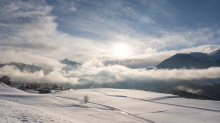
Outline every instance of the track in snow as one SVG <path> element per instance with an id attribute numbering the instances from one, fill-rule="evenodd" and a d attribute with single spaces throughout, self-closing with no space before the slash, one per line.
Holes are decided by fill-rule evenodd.
<path id="1" fill-rule="evenodd" d="M 127 112 L 121 110 L 113 107 L 101 104 L 92 102 L 87 102 L 89 103 L 98 105 L 103 106 L 109 109 L 109 110 L 116 111 L 127 114 L 132 116 L 143 120 L 150 123 L 156 123 L 154 121 L 144 118 L 138 116 Z M 82 101 L 84 100 L 80 100 L 76 98 L 72 98 L 57 96 L 54 97 L 69 99 L 72 100 Z"/>
<path id="2" fill-rule="evenodd" d="M 131 97 L 120 95 L 107 95 L 109 94 L 99 92 L 99 93 L 104 94 L 107 96 L 120 97 L 134 99 L 144 101 L 155 103 L 167 105 L 169 105 L 181 107 L 190 108 L 202 110 L 216 112 L 220 112 L 219 110 L 215 110 L 211 109 L 202 108 L 190 106 L 186 106 L 182 105 L 174 104 L 169 103 L 157 102 L 153 100 L 142 99 L 138 98 Z M 96 92 L 98 92 L 97 90 Z"/>

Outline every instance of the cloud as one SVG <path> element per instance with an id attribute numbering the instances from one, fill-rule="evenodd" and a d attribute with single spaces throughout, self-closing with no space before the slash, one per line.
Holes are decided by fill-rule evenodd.
<path id="1" fill-rule="evenodd" d="M 185 91 L 189 93 L 197 94 L 201 94 L 203 91 L 200 89 L 193 89 L 188 87 L 182 86 L 178 86 L 173 89 Z"/>
<path id="2" fill-rule="evenodd" d="M 148 47 L 145 51 L 145 54 L 151 54 L 156 51 L 154 48 L 149 47 L 149 49 Z"/>
<path id="3" fill-rule="evenodd" d="M 62 84 L 68 83 L 72 85 L 78 84 L 81 85 L 87 85 L 92 83 L 95 84 L 101 84 L 122 83 L 120 82 L 127 83 L 132 83 L 136 85 L 144 86 L 146 84 L 159 82 L 173 84 L 183 81 L 199 80 L 206 79 L 214 79 L 219 78 L 220 71 L 220 67 L 214 67 L 206 69 L 171 69 L 173 70 L 165 69 L 155 69 L 149 70 L 143 69 L 132 69 L 124 66 L 118 65 L 112 65 L 104 66 L 103 61 L 97 58 L 93 58 L 86 61 L 81 66 L 76 69 L 70 70 L 68 71 L 62 70 L 62 67 L 53 67 L 53 71 L 45 76 L 42 71 L 38 71 L 34 73 L 21 72 L 14 66 L 5 66 L 0 69 L 0 76 L 7 75 L 11 77 L 12 81 L 29 82 L 33 82 L 46 83 L 44 82 L 51 83 L 64 83 Z M 42 58 L 44 60 L 48 60 L 44 62 L 46 63 L 56 65 L 57 63 L 48 59 Z M 188 92 L 192 92 L 188 87 Z M 179 87 L 176 89 L 184 89 Z M 194 92 L 192 93 L 200 93 L 199 92 Z M 39 57 L 35 59 L 38 59 L 42 57 Z"/>
<path id="4" fill-rule="evenodd" d="M 70 83 L 75 84 L 77 83 L 77 79 L 75 78 L 67 78 L 63 76 L 61 72 L 59 72 L 55 69 L 50 73 L 48 75 L 44 75 L 43 71 L 38 71 L 34 73 L 30 73 L 24 72 L 19 71 L 15 66 L 5 66 L 1 68 L 0 69 L 0 75 L 2 76 L 7 75 L 12 78 L 11 79 L 12 81 L 21 82 L 30 82 L 47 83 L 57 83 L 72 82 Z"/>
<path id="5" fill-rule="evenodd" d="M 4 6 L 0 7 L 1 11 L 0 14 L 3 18 L 0 19 L 0 25 L 1 29 L 5 29 L 5 31 L 0 30 L 0 50 L 2 51 L 6 50 L 14 52 L 14 51 L 18 52 L 27 52 L 45 57 L 49 57 L 58 60 L 66 58 L 74 58 L 74 60 L 78 60 L 82 61 L 91 56 L 88 55 L 92 53 L 96 57 L 100 51 L 99 47 L 103 47 L 103 43 L 98 43 L 94 44 L 94 40 L 83 38 L 75 37 L 61 32 L 57 30 L 57 24 L 55 21 L 56 17 L 50 13 L 53 9 L 53 7 L 49 5 L 44 1 L 19 1 L 8 1 L 4 2 Z M 65 3 L 64 8 L 67 3 L 63 2 Z"/>
<path id="6" fill-rule="evenodd" d="M 78 9 L 75 7 L 75 3 L 74 2 L 76 1 L 68 0 L 55 0 L 51 2 L 52 6 L 55 8 L 52 10 L 59 14 L 67 14 L 75 11 Z M 47 1 L 50 2 L 49 0 Z"/>
<path id="7" fill-rule="evenodd" d="M 47 45 L 46 43 L 41 43 L 35 42 L 37 43 L 31 42 L 25 42 L 25 43 L 23 42 L 15 44 L 17 43 L 15 42 L 11 43 L 0 43 L 0 46 L 7 47 L 5 46 L 10 47 L 17 48 L 33 50 L 58 50 L 59 48 L 59 47 L 51 45 Z"/>
<path id="8" fill-rule="evenodd" d="M 0 58 L 1 59 L 1 63 L 8 63 L 13 62 L 29 64 L 33 64 L 44 67 L 63 67 L 63 65 L 58 61 L 50 58 L 35 54 L 35 55 L 31 53 L 23 51 L 22 52 L 18 51 L 10 50 L 4 50 L 6 51 L 1 51 Z"/>
<path id="9" fill-rule="evenodd" d="M 2 47 L 8 46 L 12 47 L 16 49 L 18 48 L 25 49 L 34 49 L 32 50 L 41 49 L 52 49 L 52 50 L 56 47 L 58 50 L 58 47 L 55 46 L 48 42 L 45 42 L 45 38 L 52 35 L 56 34 L 56 29 L 57 25 L 54 21 L 55 17 L 54 16 L 50 16 L 49 13 L 52 9 L 52 7 L 50 6 L 45 5 L 45 2 L 41 1 L 42 2 L 36 2 L 31 0 L 29 1 L 24 1 L 18 0 L 20 1 L 7 1 L 5 5 L 1 7 L 0 8 L 1 12 L 0 14 L 2 17 L 0 20 L 0 27 L 1 27 L 5 28 L 6 32 L 1 32 L 2 34 L 0 44 Z"/>
<path id="10" fill-rule="evenodd" d="M 186 29 L 182 29 L 177 32 L 161 32 L 162 34 L 162 38 L 158 39 L 158 43 L 163 44 L 164 44 L 167 49 L 169 48 L 176 49 L 182 48 L 193 47 L 201 45 L 206 45 L 216 43 L 220 40 L 214 38 L 215 31 L 210 28 L 200 28 L 196 30 Z"/>
<path id="11" fill-rule="evenodd" d="M 188 70 L 183 69 L 177 70 L 178 69 L 170 70 L 167 69 L 163 70 L 155 70 L 135 69 L 131 69 L 123 66 L 117 65 L 112 65 L 114 66 L 110 66 L 94 69 L 96 68 L 90 68 L 87 70 L 85 70 L 94 74 L 90 74 L 89 77 L 92 76 L 97 79 L 93 81 L 101 80 L 100 81 L 101 83 L 104 82 L 109 79 L 109 77 L 113 79 L 118 78 L 118 79 L 111 82 L 120 81 L 140 81 L 138 80 L 146 81 L 154 79 L 157 80 L 173 80 L 177 79 L 182 80 L 190 80 L 194 79 L 211 78 L 216 78 L 220 77 L 218 76 L 220 68 L 211 68 L 204 70 L 194 70 L 196 69 Z M 85 80 L 85 78 L 88 78 L 84 75 L 88 75 L 87 72 L 82 74 Z"/>
<path id="12" fill-rule="evenodd" d="M 116 65 L 114 64 L 125 66 L 129 68 L 145 68 L 150 69 L 154 67 L 160 63 L 164 60 L 178 53 L 184 53 L 197 52 L 210 53 L 219 49 L 220 47 L 220 45 L 200 45 L 202 46 L 188 48 L 179 50 L 174 50 L 157 52 L 156 53 L 155 48 L 151 48 L 151 47 L 147 49 L 147 53 L 142 55 L 131 56 L 123 58 L 108 57 L 104 57 L 103 60 L 105 65 Z"/>
<path id="13" fill-rule="evenodd" d="M 145 2 L 141 1 L 134 5 L 129 4 L 129 2 L 119 1 L 101 1 L 97 2 L 91 1 L 62 1 L 58 0 L 54 2 L 48 1 L 21 1 L 23 0 L 15 1 L 3 1 L 0 10 L 0 14 L 2 17 L 0 20 L 0 26 L 2 30 L 0 30 L 0 49 L 1 51 L 5 50 L 24 51 L 59 60 L 67 58 L 82 62 L 88 58 L 95 57 L 112 57 L 113 47 L 116 43 L 124 43 L 129 46 L 130 53 L 121 65 L 125 65 L 132 68 L 138 68 L 148 66 L 153 66 L 172 55 L 173 50 L 189 49 L 190 47 L 194 47 L 211 44 L 216 45 L 219 41 L 219 39 L 215 38 L 216 31 L 210 27 L 194 29 L 182 28 L 177 28 L 171 31 L 158 24 L 154 17 L 159 11 L 167 12 L 163 7 L 164 3 Z M 139 25 L 145 29 L 150 29 L 148 31 L 144 30 L 140 30 L 135 27 L 143 22 L 145 26 Z M 166 56 L 158 56 L 161 52 L 168 53 Z M 147 7 L 149 7 L 146 13 L 141 10 Z M 159 57 L 150 57 L 151 54 L 154 54 Z M 118 58 L 112 58 L 107 61 L 113 61 Z M 59 14 L 58 10 L 60 10 L 64 14 Z M 150 64 L 144 66 L 144 62 Z M 158 6 L 163 6 L 160 10 Z M 84 4 L 88 4 L 88 6 L 84 6 Z M 141 7 L 137 7 L 140 3 Z M 144 28 L 147 24 L 148 28 Z M 209 52 L 207 48 L 205 52 Z M 137 56 L 139 58 L 133 58 Z M 76 10 L 75 8 L 80 8 Z"/>
<path id="14" fill-rule="evenodd" d="M 25 25 L 28 25 L 34 27 L 34 24 L 39 24 L 38 21 L 42 20 L 42 21 L 47 19 L 51 17 L 54 18 L 51 16 L 49 16 L 49 13 L 52 9 L 53 8 L 44 4 L 46 3 L 42 1 L 36 2 L 32 0 L 28 1 L 17 0 L 19 1 L 8 1 L 4 3 L 4 6 L 1 6 L 0 9 L 1 10 L 0 14 L 2 17 L 0 20 L 0 25 L 3 26 L 7 26 L 16 28 L 23 27 L 23 28 L 28 26 Z M 31 29 L 30 27 L 29 29 Z"/>
<path id="15" fill-rule="evenodd" d="M 83 64 L 77 71 L 68 71 L 65 76 L 72 77 L 70 76 L 75 77 L 84 82 L 106 83 L 127 82 L 136 82 L 134 83 L 142 82 L 146 83 L 156 81 L 162 81 L 166 82 L 177 81 L 178 83 L 178 79 L 180 81 L 184 80 L 189 81 L 187 80 L 214 78 L 219 78 L 219 74 L 220 68 L 218 67 L 211 68 L 207 69 L 189 69 L 191 70 L 183 69 L 175 69 L 171 70 L 167 69 L 163 69 L 159 70 L 155 69 L 151 70 L 141 69 L 131 69 L 127 67 L 119 65 L 114 65 L 104 66 L 100 60 L 96 59 L 91 59 Z"/>

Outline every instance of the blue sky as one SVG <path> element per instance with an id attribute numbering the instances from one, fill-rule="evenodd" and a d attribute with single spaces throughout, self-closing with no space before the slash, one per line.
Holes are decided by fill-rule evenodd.
<path id="1" fill-rule="evenodd" d="M 12 66 L 7 66 L 0 68 L 0 75 L 7 75 L 11 77 L 13 81 L 62 82 L 80 83 L 81 82 L 120 82 L 124 81 L 141 82 L 148 82 L 152 80 L 160 80 L 185 79 L 187 80 L 205 78 L 219 78 L 219 67 L 200 70 L 186 70 L 182 69 L 178 70 L 153 70 L 147 69 L 155 66 L 164 60 L 178 53 L 200 52 L 209 53 L 220 48 L 220 21 L 219 10 L 220 2 L 217 0 L 159 0 L 63 0 L 0 0 L 0 63 L 16 62 L 37 65 L 45 67 L 52 67 L 53 71 L 48 75 L 44 75 L 42 70 L 34 73 L 21 72 Z M 58 61 L 67 58 L 83 64 L 78 69 L 72 68 L 68 71 L 63 70 L 64 65 Z"/>
<path id="2" fill-rule="evenodd" d="M 78 1 L 71 4 L 75 7 L 74 12 L 65 10 L 61 13 L 60 9 L 55 9 L 51 12 L 55 15 L 57 15 L 57 19 L 55 20 L 59 25 L 57 29 L 61 31 L 72 35 L 86 37 L 103 40 L 105 38 L 110 38 L 113 36 L 103 36 L 103 33 L 97 33 L 91 31 L 93 30 L 101 28 L 115 32 L 123 34 L 129 33 L 130 36 L 133 36 L 129 31 L 128 28 L 135 32 L 132 33 L 138 33 L 142 35 L 161 36 L 163 31 L 173 31 L 178 32 L 182 31 L 189 30 L 195 31 L 204 28 L 210 28 L 214 32 L 218 31 L 220 21 L 219 20 L 218 12 L 220 11 L 219 7 L 220 1 L 203 1 L 199 0 L 191 1 L 177 1 L 173 0 L 165 1 L 131 1 L 127 0 L 121 1 L 116 1 Z M 59 6 L 58 3 L 52 2 L 48 2 L 52 5 Z M 83 30 L 84 28 L 88 28 L 88 30 Z M 92 30 L 89 31 L 90 27 Z M 85 27 L 81 26 L 84 25 Z"/>
<path id="3" fill-rule="evenodd" d="M 2 62 L 21 62 L 34 63 L 34 61 L 43 62 L 39 59 L 61 60 L 65 58 L 81 62 L 94 57 L 101 59 L 114 61 L 119 59 L 123 62 L 129 62 L 130 66 L 144 67 L 153 66 L 174 54 L 180 52 L 210 52 L 220 48 L 220 18 L 219 14 L 220 10 L 220 1 L 216 0 L 165 0 L 161 1 L 149 0 L 73 0 L 41 0 L 37 1 L 31 0 L 0 0 L 0 49 L 2 54 L 6 54 L 11 57 L 0 56 Z M 114 56 L 114 46 L 121 43 L 128 47 L 127 55 L 120 58 Z M 21 59 L 25 53 L 25 58 Z M 34 60 L 37 56 L 38 60 Z M 131 60 L 134 63 L 130 64 Z"/>

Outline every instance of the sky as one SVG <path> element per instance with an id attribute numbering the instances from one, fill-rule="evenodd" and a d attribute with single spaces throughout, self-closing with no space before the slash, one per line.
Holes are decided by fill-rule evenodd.
<path id="1" fill-rule="evenodd" d="M 209 53 L 220 48 L 220 18 L 219 14 L 220 10 L 219 6 L 220 2 L 219 0 L 166 0 L 161 1 L 157 0 L 76 0 L 0 0 L 0 63 L 17 62 L 41 65 L 57 66 L 62 67 L 59 61 L 66 58 L 83 64 L 92 61 L 97 67 L 98 62 L 93 61 L 100 60 L 104 66 L 117 64 L 131 68 L 150 68 L 158 64 L 165 59 L 177 53 L 200 52 Z"/>

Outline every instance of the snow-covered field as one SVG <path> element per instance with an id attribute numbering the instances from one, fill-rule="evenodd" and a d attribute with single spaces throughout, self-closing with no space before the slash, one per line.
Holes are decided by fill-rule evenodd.
<path id="1" fill-rule="evenodd" d="M 71 90 L 47 94 L 30 93 L 19 90 L 0 83 L 0 123 L 11 122 L 42 122 L 46 123 L 51 122 L 63 123 L 67 122 L 84 123 L 103 123 L 114 122 L 119 123 L 123 122 L 127 123 L 145 122 L 174 123 L 199 123 L 203 122 L 212 123 L 220 123 L 220 101 L 199 100 L 191 99 L 185 99 L 175 95 L 150 92 L 138 90 L 118 89 L 91 89 Z M 90 97 L 89 103 L 85 103 L 82 101 L 85 94 Z"/>

